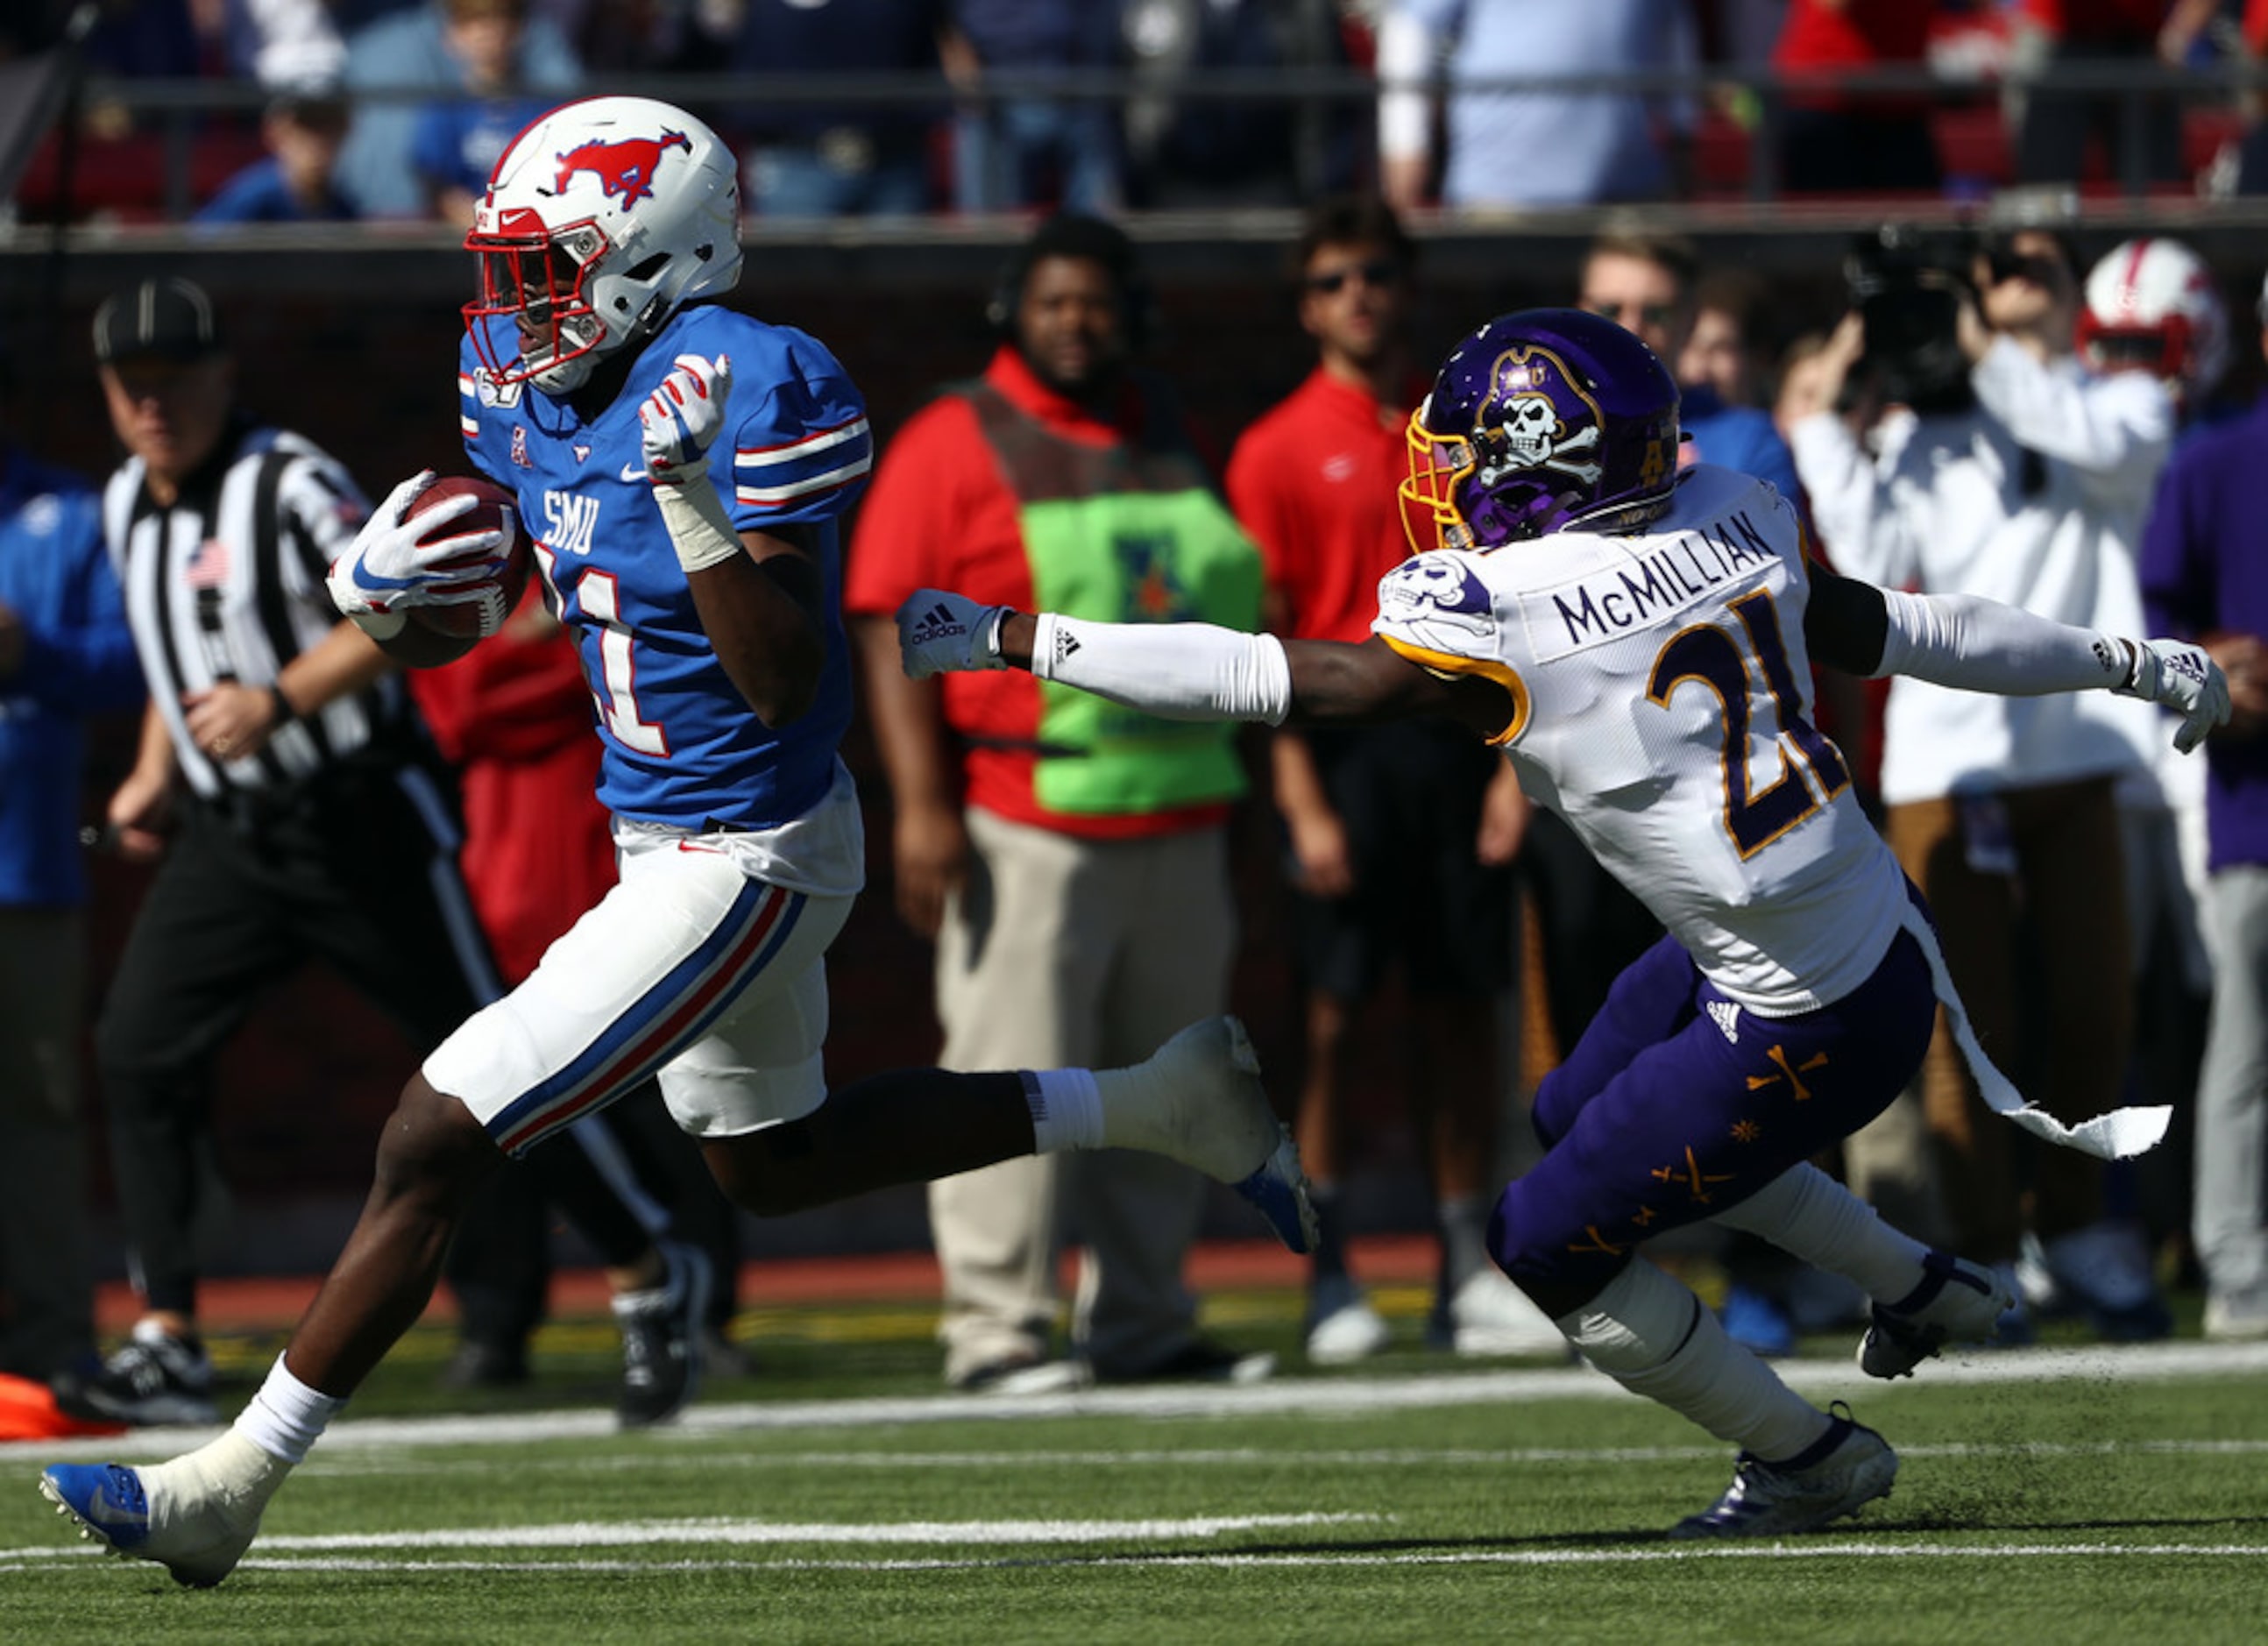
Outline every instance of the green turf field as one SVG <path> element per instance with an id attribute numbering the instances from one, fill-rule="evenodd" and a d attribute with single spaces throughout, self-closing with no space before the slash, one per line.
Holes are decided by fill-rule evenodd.
<path id="1" fill-rule="evenodd" d="M 1710 1501 L 1729 1478 L 1727 1450 L 1578 1368 L 1455 1366 L 1412 1346 L 1357 1372 L 1308 1376 L 1292 1355 L 1297 1300 L 1274 1294 L 1215 1297 L 1207 1319 L 1226 1336 L 1285 1349 L 1285 1374 L 1246 1390 L 1116 1391 L 1026 1402 L 938 1395 L 923 1303 L 747 1317 L 761 1375 L 717 1387 L 672 1430 L 620 1437 L 605 1414 L 612 1345 L 598 1322 L 549 1330 L 534 1389 L 484 1396 L 474 1418 L 446 1418 L 431 1384 L 446 1338 L 416 1333 L 276 1502 L 253 1557 L 217 1591 L 178 1591 L 158 1568 L 87 1554 L 33 1488 L 40 1461 L 164 1456 L 179 1436 L 90 1446 L 0 1447 L 0 1641 L 310 1641 L 980 1642 L 2252 1642 L 2268 1638 L 2268 1351 L 2182 1343 L 2113 1353 L 2060 1346 L 1936 1362 L 1895 1387 L 1859 1379 L 1840 1340 L 1818 1340 L 1787 1370 L 1814 1399 L 1845 1399 L 1899 1448 L 1904 1465 L 1895 1495 L 1827 1533 L 1751 1546 L 1668 1545 L 1660 1529 Z M 275 1340 L 230 1343 L 239 1399 Z"/>

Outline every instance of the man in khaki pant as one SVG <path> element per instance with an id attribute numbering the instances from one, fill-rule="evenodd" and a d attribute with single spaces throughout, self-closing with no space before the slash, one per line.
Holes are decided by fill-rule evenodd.
<path id="1" fill-rule="evenodd" d="M 1067 602 L 1113 619 L 1257 624 L 1261 576 L 1259 556 L 1216 495 L 1162 384 L 1128 367 L 1145 325 L 1143 284 L 1125 236 L 1100 220 L 1067 215 L 1042 225 L 1006 269 L 990 311 L 1003 342 L 980 379 L 947 387 L 883 452 L 854 537 L 843 597 L 864 653 L 865 697 L 893 790 L 897 903 L 911 926 L 938 941 L 937 994 L 946 1067 L 1045 1067 L 1086 1059 L 1138 1060 L 1180 1028 L 1224 1009 L 1236 936 L 1223 829 L 1246 779 L 1229 728 L 1159 720 L 999 670 L 917 683 L 902 673 L 893 614 L 916 588 L 952 587 L 1000 602 Z M 932 1186 L 932 1231 L 946 1281 L 946 1379 L 958 1387 L 1030 1391 L 1099 1379 L 1265 1377 L 1272 1357 L 1238 1354 L 1199 1337 L 1181 1269 L 1204 1206 L 1202 1177 L 1166 1160 L 1108 1150 L 1074 1161 L 1012 1160 Z M 1068 1361 L 1050 1360 L 1060 1234 L 1084 1246 Z"/>

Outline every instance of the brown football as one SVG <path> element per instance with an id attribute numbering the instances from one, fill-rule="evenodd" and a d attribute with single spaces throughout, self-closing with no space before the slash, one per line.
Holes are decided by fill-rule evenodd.
<path id="1" fill-rule="evenodd" d="M 507 533 L 504 569 L 494 581 L 501 602 L 493 605 L 499 623 L 517 607 L 531 572 L 532 557 L 525 534 L 519 528 L 514 496 L 510 491 L 478 476 L 443 476 L 418 496 L 404 515 L 411 521 L 446 499 L 468 493 L 481 499 L 472 509 L 445 522 L 438 530 L 450 536 L 488 529 L 502 529 Z M 481 638 L 483 606 L 480 602 L 404 608 L 407 627 L 380 646 L 398 661 L 410 667 L 435 667 L 461 658 Z"/>

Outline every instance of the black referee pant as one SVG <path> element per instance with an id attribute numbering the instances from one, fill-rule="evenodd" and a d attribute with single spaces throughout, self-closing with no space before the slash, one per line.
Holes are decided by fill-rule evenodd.
<path id="1" fill-rule="evenodd" d="M 197 1273 L 192 1233 L 212 1150 L 212 1063 L 265 991 L 315 957 L 325 960 L 394 1022 L 420 1058 L 494 995 L 494 969 L 456 866 L 454 807 L 446 778 L 422 765 L 344 764 L 274 795 L 248 792 L 217 804 L 185 797 L 185 816 L 137 915 L 97 1025 L 94 1051 L 107 1110 L 121 1220 L 146 1308 L 195 1315 Z M 630 1264 L 647 1249 L 647 1234 L 571 1144 L 530 1155 L 577 1182 L 556 1194 L 608 1263 Z"/>

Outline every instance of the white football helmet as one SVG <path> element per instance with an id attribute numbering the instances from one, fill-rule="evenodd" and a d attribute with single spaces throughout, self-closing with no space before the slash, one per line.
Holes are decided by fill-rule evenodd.
<path id="1" fill-rule="evenodd" d="M 465 243 L 481 260 L 481 297 L 463 308 L 467 327 L 488 373 L 499 384 L 530 380 L 548 393 L 568 394 L 585 381 L 600 358 L 651 336 L 683 303 L 730 291 L 740 273 L 737 166 L 730 151 L 704 123 L 674 106 L 644 98 L 606 95 L 570 103 L 544 114 L 520 132 L 496 165 Z M 491 323 L 501 318 L 517 326 L 517 350 L 509 330 Z"/>
<path id="2" fill-rule="evenodd" d="M 2210 391 L 2229 363 L 2228 325 L 2226 310 L 2210 270 L 2191 249 L 2171 239 L 2144 237 L 2124 242 L 2098 262 L 2086 280 L 2076 337 L 2082 358 L 2095 371 L 2145 369 L 2161 379 L 2176 395 L 2191 402 Z"/>

